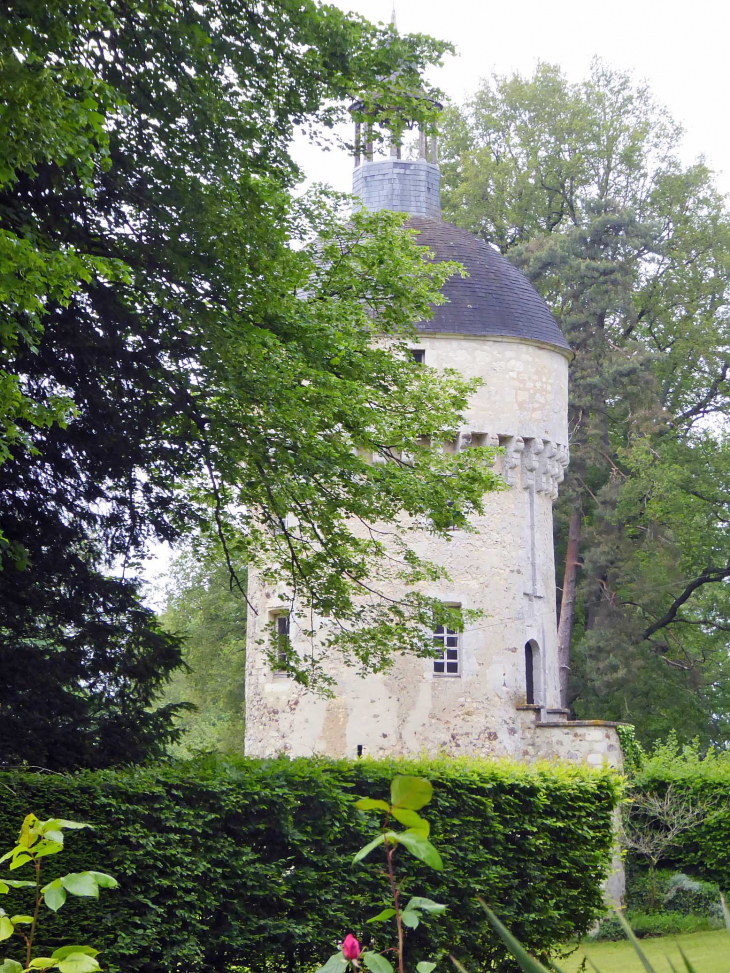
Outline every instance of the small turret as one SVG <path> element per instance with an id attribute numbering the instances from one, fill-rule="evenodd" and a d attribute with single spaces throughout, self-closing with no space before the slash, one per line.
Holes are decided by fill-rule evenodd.
<path id="1" fill-rule="evenodd" d="M 355 119 L 353 194 L 360 199 L 364 208 L 371 211 L 388 210 L 408 213 L 412 215 L 440 219 L 440 173 L 438 163 L 438 146 L 436 134 L 430 136 L 424 124 L 415 121 L 414 114 L 403 108 L 391 110 L 377 102 L 377 98 L 367 100 L 357 99 L 349 108 Z M 403 160 L 402 153 L 404 132 L 418 130 L 417 158 Z M 442 104 L 420 92 L 412 96 L 414 106 L 426 103 L 430 110 L 441 110 Z M 373 118 L 377 117 L 388 133 L 385 139 L 375 143 Z M 391 23 L 395 26 L 395 11 Z"/>

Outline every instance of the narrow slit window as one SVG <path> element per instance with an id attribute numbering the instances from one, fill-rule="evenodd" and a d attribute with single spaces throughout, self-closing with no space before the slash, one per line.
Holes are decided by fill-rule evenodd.
<path id="1" fill-rule="evenodd" d="M 460 657 L 459 634 L 455 631 L 443 626 L 438 626 L 434 629 L 433 638 L 433 647 L 439 654 L 434 657 L 433 666 L 434 675 L 455 676 L 460 675 Z"/>
<path id="2" fill-rule="evenodd" d="M 526 703 L 533 706 L 535 702 L 535 684 L 534 675 L 535 655 L 532 643 L 528 641 L 525 645 L 525 671 Z"/>
<path id="3" fill-rule="evenodd" d="M 274 617 L 275 627 L 275 671 L 282 672 L 286 670 L 291 654 L 290 629 L 290 615 L 283 613 L 279 613 Z"/>

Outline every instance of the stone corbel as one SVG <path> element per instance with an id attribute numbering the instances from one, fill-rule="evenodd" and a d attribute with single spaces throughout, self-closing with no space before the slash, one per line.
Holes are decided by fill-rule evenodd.
<path id="1" fill-rule="evenodd" d="M 556 448 L 556 473 L 554 481 L 554 492 L 553 499 L 557 499 L 559 486 L 563 482 L 570 458 L 569 453 L 569 447 L 558 444 Z"/>
<path id="2" fill-rule="evenodd" d="M 540 439 L 529 439 L 525 441 L 525 446 L 522 458 L 522 485 L 525 490 L 536 485 L 536 473 L 540 464 L 540 456 L 544 449 L 544 442 Z"/>
<path id="3" fill-rule="evenodd" d="M 542 493 L 547 493 L 552 495 L 554 478 L 557 471 L 555 460 L 557 450 L 556 444 L 548 440 L 543 440 L 543 448 L 539 460 L 539 467 L 536 473 L 536 491 Z"/>
<path id="4" fill-rule="evenodd" d="M 520 467 L 521 461 L 521 457 L 525 448 L 525 443 L 521 436 L 508 436 L 503 439 L 499 439 L 499 443 L 504 447 L 502 470 L 502 477 L 507 484 L 511 486 L 515 486 L 517 479 L 517 471 Z"/>

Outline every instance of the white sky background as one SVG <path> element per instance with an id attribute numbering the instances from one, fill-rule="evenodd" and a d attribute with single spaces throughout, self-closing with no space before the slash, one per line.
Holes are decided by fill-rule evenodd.
<path id="1" fill-rule="evenodd" d="M 674 0 L 538 0 L 395 0 L 398 31 L 402 33 L 426 33 L 455 44 L 457 57 L 447 56 L 442 67 L 429 78 L 458 104 L 474 93 L 480 79 L 493 74 L 532 73 L 539 60 L 561 66 L 571 82 L 587 77 L 591 59 L 598 55 L 611 67 L 631 71 L 638 81 L 647 81 L 656 97 L 687 130 L 682 155 L 686 163 L 702 155 L 718 174 L 718 185 L 730 194 L 730 2 L 726 0 L 695 0 L 691 3 Z M 329 183 L 339 191 L 350 192 L 352 164 L 342 152 L 324 152 L 301 141 L 295 155 L 311 180 Z M 342 0 L 336 5 L 374 21 L 390 21 L 392 0 Z"/>
<path id="2" fill-rule="evenodd" d="M 631 71 L 637 81 L 647 81 L 655 96 L 686 129 L 681 153 L 686 164 L 703 155 L 716 173 L 720 190 L 730 194 L 730 0 L 695 0 L 691 3 L 669 0 L 517 0 L 499 3 L 485 0 L 396 0 L 397 25 L 400 33 L 426 33 L 455 44 L 457 56 L 446 56 L 443 68 L 434 71 L 429 79 L 458 104 L 474 93 L 481 79 L 494 73 L 531 75 L 539 60 L 559 65 L 573 83 L 587 77 L 592 57 L 600 56 L 610 67 Z M 341 150 L 324 151 L 299 138 L 294 153 L 309 182 L 324 182 L 343 192 L 351 191 L 353 161 Z M 147 601 L 160 608 L 162 579 L 171 559 L 168 547 L 156 547 L 151 551 L 142 574 L 149 582 Z M 338 6 L 374 21 L 390 21 L 392 0 L 341 0 Z"/>

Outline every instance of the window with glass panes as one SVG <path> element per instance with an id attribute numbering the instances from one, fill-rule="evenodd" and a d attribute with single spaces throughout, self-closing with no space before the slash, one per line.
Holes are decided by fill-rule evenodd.
<path id="1" fill-rule="evenodd" d="M 275 616 L 276 648 L 276 668 L 282 670 L 286 668 L 290 653 L 290 618 L 288 614 L 280 613 Z"/>
<path id="2" fill-rule="evenodd" d="M 434 629 L 433 638 L 433 649 L 441 653 L 435 657 L 433 663 L 433 673 L 439 675 L 459 675 L 459 636 L 457 632 L 444 626 L 438 626 Z"/>

